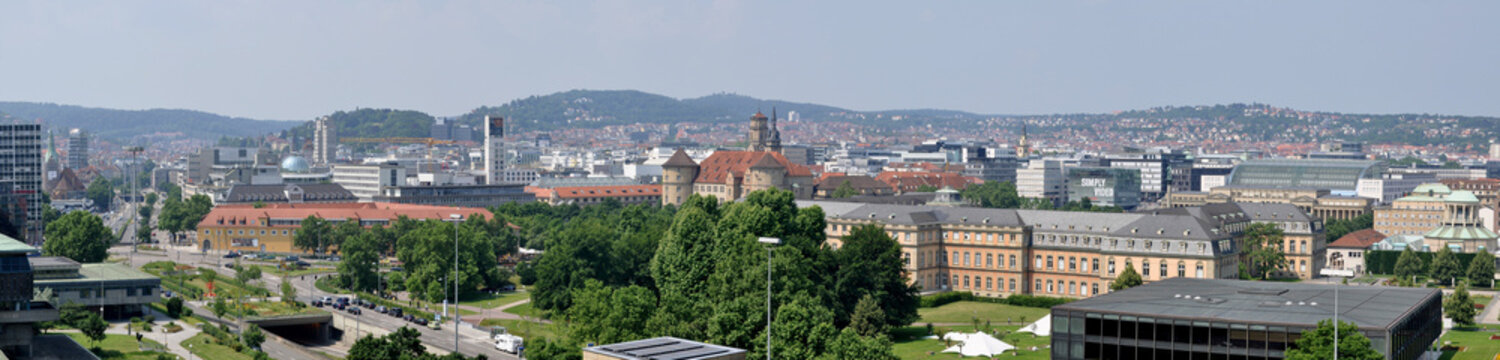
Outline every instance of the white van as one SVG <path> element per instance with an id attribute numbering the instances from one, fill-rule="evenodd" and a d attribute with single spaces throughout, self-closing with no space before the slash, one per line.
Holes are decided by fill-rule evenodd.
<path id="1" fill-rule="evenodd" d="M 499 350 L 513 354 L 518 354 L 523 345 L 524 339 L 518 336 L 509 334 L 498 334 L 493 337 L 496 341 L 495 347 Z"/>

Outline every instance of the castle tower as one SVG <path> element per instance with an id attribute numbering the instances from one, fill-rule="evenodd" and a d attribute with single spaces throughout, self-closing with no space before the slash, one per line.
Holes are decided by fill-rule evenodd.
<path id="1" fill-rule="evenodd" d="M 759 160 L 750 167 L 748 175 L 745 180 L 746 184 L 745 189 L 746 193 L 774 188 L 784 183 L 784 178 L 787 172 L 785 167 L 774 159 L 772 155 L 768 154 L 762 154 Z"/>
<path id="2" fill-rule="evenodd" d="M 751 116 L 751 126 L 747 138 L 748 150 L 753 152 L 768 151 L 768 117 L 759 111 Z"/>
<path id="3" fill-rule="evenodd" d="M 662 180 L 662 205 L 682 205 L 694 192 L 694 182 L 699 171 L 699 166 L 680 147 L 662 166 L 663 175 Z"/>

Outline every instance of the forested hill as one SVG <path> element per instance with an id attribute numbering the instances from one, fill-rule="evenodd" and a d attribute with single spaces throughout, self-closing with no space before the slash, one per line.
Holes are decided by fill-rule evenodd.
<path id="1" fill-rule="evenodd" d="M 941 110 L 901 110 L 864 112 L 823 105 L 759 99 L 741 95 L 723 93 L 683 100 L 632 90 L 573 90 L 564 92 L 515 100 L 500 106 L 483 106 L 459 117 L 459 123 L 477 125 L 485 115 L 503 115 L 521 130 L 549 130 L 568 127 L 592 127 L 640 123 L 665 124 L 683 122 L 734 122 L 743 121 L 758 110 L 769 115 L 774 107 L 784 121 L 788 112 L 796 111 L 802 121 L 854 121 L 873 125 L 909 123 L 919 121 L 940 124 L 947 120 L 978 119 L 984 116 L 957 111 Z M 890 115 L 899 115 L 899 119 L 890 119 Z M 877 119 L 877 114 L 886 116 Z"/>
<path id="2" fill-rule="evenodd" d="M 353 111 L 339 111 L 328 115 L 337 128 L 337 133 L 340 138 L 419 137 L 428 137 L 436 118 L 423 112 L 411 110 L 379 109 L 358 109 Z M 312 138 L 314 122 L 307 121 L 288 130 L 280 135 L 294 137 L 300 141 L 307 141 Z"/>
<path id="3" fill-rule="evenodd" d="M 19 102 L 0 102 L 0 112 L 7 113 L 15 120 L 25 122 L 40 120 L 45 127 L 63 131 L 70 128 L 83 128 L 100 138 L 125 138 L 153 134 L 180 133 L 187 137 L 213 140 L 223 136 L 255 136 L 283 130 L 295 126 L 297 122 L 283 121 L 259 120 L 224 116 L 200 111 L 172 109 L 126 110 L 95 108 L 47 103 Z"/>

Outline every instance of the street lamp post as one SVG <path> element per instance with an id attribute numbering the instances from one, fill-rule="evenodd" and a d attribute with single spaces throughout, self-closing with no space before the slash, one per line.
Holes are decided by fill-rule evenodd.
<path id="1" fill-rule="evenodd" d="M 453 286 L 452 306 L 454 307 L 454 312 L 452 316 L 453 320 L 454 342 L 454 353 L 459 354 L 459 327 L 457 302 L 458 294 L 458 257 L 459 227 L 462 216 L 458 214 L 451 214 L 450 217 L 454 222 L 455 235 L 454 238 L 454 258 L 453 262 L 454 266 L 454 274 L 452 278 Z"/>
<path id="2" fill-rule="evenodd" d="M 766 244 L 767 254 L 767 315 L 766 340 L 767 344 L 766 355 L 767 360 L 771 360 L 772 346 L 771 339 L 772 309 L 771 305 L 772 289 L 771 285 L 772 277 L 772 266 L 771 262 L 772 258 L 772 251 L 775 245 L 779 245 L 782 241 L 778 238 L 770 237 L 759 237 L 758 242 Z"/>
<path id="3" fill-rule="evenodd" d="M 1335 297 L 1334 301 L 1333 322 L 1333 342 L 1334 340 L 1333 355 L 1334 359 L 1338 359 L 1338 344 L 1339 340 L 1338 331 L 1339 326 L 1338 315 L 1338 292 L 1340 284 L 1333 284 Z M 1326 276 L 1333 277 L 1345 278 L 1353 276 L 1353 272 L 1349 270 L 1339 269 L 1328 269 L 1326 268 L 1321 270 L 1321 274 Z"/>

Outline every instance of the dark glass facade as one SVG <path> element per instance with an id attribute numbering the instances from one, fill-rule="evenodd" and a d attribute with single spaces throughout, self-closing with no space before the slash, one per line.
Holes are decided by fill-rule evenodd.
<path id="1" fill-rule="evenodd" d="M 1293 348 L 1304 330 L 1311 328 L 1313 324 L 1297 325 L 1240 322 L 1073 311 L 1053 309 L 1052 359 L 1149 359 L 1180 360 L 1283 359 L 1288 349 Z M 1390 329 L 1361 329 L 1363 333 L 1387 359 L 1416 359 L 1436 341 L 1441 329 L 1441 298 L 1434 296 L 1415 307 Z"/>

